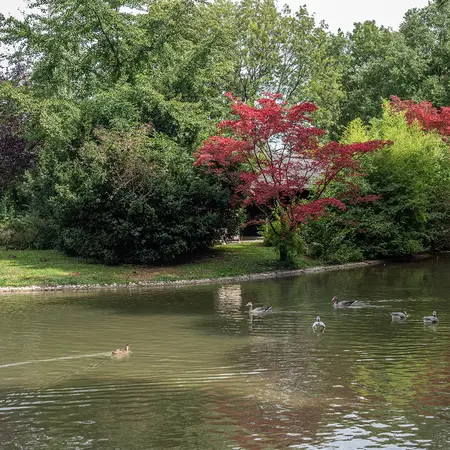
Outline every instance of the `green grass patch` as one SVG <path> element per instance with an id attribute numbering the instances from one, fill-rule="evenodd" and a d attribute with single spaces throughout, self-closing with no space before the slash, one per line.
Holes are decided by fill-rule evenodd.
<path id="1" fill-rule="evenodd" d="M 171 281 L 222 277 L 274 271 L 293 268 L 279 262 L 277 255 L 273 248 L 266 247 L 260 242 L 246 242 L 237 244 L 221 245 L 182 264 L 159 266 L 137 266 L 131 265 L 109 266 L 91 263 L 79 258 L 68 257 L 56 251 L 47 250 L 43 251 L 34 250 L 18 251 L 0 251 L 0 287 L 6 287 L 40 285 L 69 285 L 127 283 L 132 282 Z M 318 265 L 316 261 L 305 259 L 297 264 L 300 268 Z"/>

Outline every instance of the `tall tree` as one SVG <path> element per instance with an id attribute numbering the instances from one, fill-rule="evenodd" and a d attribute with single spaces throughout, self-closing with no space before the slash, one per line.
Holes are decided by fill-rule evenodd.
<path id="1" fill-rule="evenodd" d="M 426 63 L 424 75 L 418 95 L 413 96 L 397 93 L 400 98 L 414 98 L 418 100 L 431 100 L 435 106 L 442 106 L 450 104 L 450 3 L 446 2 L 437 3 L 432 1 L 424 8 L 415 8 L 408 11 L 405 15 L 405 19 L 400 28 L 400 32 L 404 37 L 407 44 L 414 52 L 420 58 Z"/>
<path id="2" fill-rule="evenodd" d="M 313 101 L 321 108 L 317 118 L 320 124 L 329 126 L 337 119 L 339 112 L 337 107 L 342 99 L 343 93 L 341 86 L 341 73 L 332 42 L 333 37 L 328 33 L 323 24 L 316 25 L 314 17 L 308 13 L 306 6 L 293 13 L 287 6 L 278 11 L 274 0 L 242 0 L 237 4 L 234 21 L 235 27 L 237 63 L 235 67 L 234 81 L 229 90 L 244 101 L 252 101 L 265 93 L 282 93 L 286 101 L 290 104 L 307 101 Z"/>
<path id="3" fill-rule="evenodd" d="M 268 223 L 279 220 L 279 228 L 273 231 L 278 234 L 278 247 L 281 260 L 287 260 L 289 252 L 289 243 L 298 232 L 300 226 L 309 220 L 314 220 L 326 214 L 328 207 L 346 209 L 341 199 L 327 196 L 327 187 L 334 181 L 338 180 L 349 188 L 345 194 L 358 197 L 353 180 L 361 175 L 357 156 L 383 147 L 386 143 L 382 141 L 373 141 L 344 145 L 334 142 L 324 145 L 319 145 L 319 138 L 324 135 L 325 131 L 310 125 L 310 114 L 316 110 L 316 106 L 311 103 L 302 103 L 289 108 L 285 102 L 280 101 L 280 94 L 259 99 L 254 107 L 232 98 L 233 113 L 239 118 L 220 123 L 219 128 L 230 135 L 219 134 L 210 138 L 198 149 L 196 165 L 202 166 L 231 186 L 234 192 L 234 201 L 244 206 L 257 205 L 265 215 Z M 374 199 L 366 197 L 366 201 Z"/>
<path id="4" fill-rule="evenodd" d="M 399 33 L 383 27 L 378 27 L 373 21 L 367 21 L 363 23 L 357 23 L 352 33 L 348 37 L 348 58 L 342 60 L 346 63 L 343 80 L 347 95 L 342 105 L 342 121 L 344 125 L 358 116 L 366 122 L 371 118 L 380 116 L 382 111 L 382 100 L 392 95 L 396 95 L 407 98 L 413 98 L 418 92 L 425 76 L 426 62 L 416 51 L 408 46 L 405 37 Z"/>
<path id="5" fill-rule="evenodd" d="M 20 187 L 23 209 L 36 226 L 38 243 L 110 262 L 125 260 L 141 262 L 173 257 L 212 244 L 217 228 L 224 228 L 224 214 L 228 207 L 228 191 L 192 166 L 192 152 L 216 123 L 210 119 L 222 115 L 224 86 L 233 72 L 227 21 L 220 16 L 224 6 L 177 0 L 133 1 L 117 0 L 38 0 L 29 3 L 32 10 L 22 19 L 0 19 L 0 41 L 11 47 L 10 64 L 25 63 L 29 76 L 28 86 L 0 87 L 0 100 L 19 105 L 28 129 L 40 143 L 39 163 Z"/>
<path id="6" fill-rule="evenodd" d="M 71 102 L 82 109 L 85 131 L 89 132 L 97 126 L 116 127 L 131 127 L 138 123 L 152 122 L 154 130 L 169 135 L 189 150 L 198 137 L 208 129 L 209 118 L 222 114 L 223 102 L 221 98 L 233 70 L 231 33 L 225 12 L 229 6 L 226 2 L 210 5 L 180 0 L 156 0 L 152 2 L 117 0 L 61 0 L 29 1 L 31 12 L 22 20 L 11 17 L 0 21 L 0 40 L 14 50 L 8 59 L 11 65 L 25 61 L 30 75 L 30 84 L 34 96 L 47 99 L 58 98 Z"/>
<path id="7" fill-rule="evenodd" d="M 133 5 L 125 0 L 106 1 L 102 0 L 80 0 L 76 2 L 69 0 L 28 0 L 29 11 L 22 20 L 12 17 L 2 20 L 0 25 L 0 38 L 4 44 L 14 46 L 16 50 L 10 57 L 11 62 L 25 60 L 31 71 L 30 81 L 46 95 L 59 95 L 68 98 L 79 99 L 92 94 L 96 88 L 113 83 L 123 77 L 130 76 L 128 68 L 133 67 L 127 49 L 132 47 L 135 27 L 131 26 L 136 18 L 131 14 L 122 12 L 120 8 Z"/>

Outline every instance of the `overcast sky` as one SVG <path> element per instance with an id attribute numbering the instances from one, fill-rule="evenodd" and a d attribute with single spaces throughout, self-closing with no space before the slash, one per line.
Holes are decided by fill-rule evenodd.
<path id="1" fill-rule="evenodd" d="M 329 26 L 331 31 L 336 31 L 339 27 L 344 31 L 351 31 L 353 27 L 353 22 L 361 22 L 365 20 L 375 20 L 378 25 L 392 26 L 395 30 L 401 22 L 404 14 L 407 10 L 416 7 L 422 7 L 428 5 L 428 0 L 277 0 L 280 5 L 288 3 L 294 11 L 302 4 L 306 4 L 309 13 L 315 13 L 317 20 L 324 20 Z M 17 15 L 18 8 L 23 8 L 25 0 L 0 0 L 0 13 Z"/>

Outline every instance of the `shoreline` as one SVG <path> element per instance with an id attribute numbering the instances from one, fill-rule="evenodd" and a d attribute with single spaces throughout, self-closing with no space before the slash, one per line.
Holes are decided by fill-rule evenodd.
<path id="1" fill-rule="evenodd" d="M 348 263 L 338 265 L 318 266 L 302 269 L 265 272 L 242 275 L 224 277 L 197 279 L 191 279 L 168 281 L 144 281 L 124 283 L 98 284 L 44 285 L 0 287 L 0 294 L 7 293 L 65 291 L 74 291 L 124 289 L 132 289 L 144 287 L 169 287 L 210 284 L 238 282 L 269 279 L 285 278 L 308 274 L 351 269 L 365 267 L 375 265 L 385 264 L 386 260 L 370 260 L 358 262 Z"/>

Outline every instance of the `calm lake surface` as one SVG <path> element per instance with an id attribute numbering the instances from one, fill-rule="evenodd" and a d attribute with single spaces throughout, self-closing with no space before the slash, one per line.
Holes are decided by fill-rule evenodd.
<path id="1" fill-rule="evenodd" d="M 450 259 L 440 259 L 318 274 L 278 280 L 206 286 L 100 292 L 4 295 L 0 297 L 0 448 L 5 449 L 162 449 L 175 448 L 198 449 L 450 449 Z M 273 305 L 273 314 L 251 318 L 244 305 L 250 301 L 257 305 Z M 332 295 L 358 300 L 358 307 L 335 311 L 331 303 Z M 119 360 L 110 356 L 111 350 L 131 343 L 133 354 Z M 407 310 L 410 315 L 406 323 L 391 323 L 390 312 Z M 436 310 L 441 323 L 436 326 L 423 326 L 422 318 Z M 327 326 L 325 333 L 313 333 L 311 325 L 318 314 Z"/>

